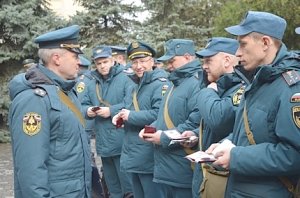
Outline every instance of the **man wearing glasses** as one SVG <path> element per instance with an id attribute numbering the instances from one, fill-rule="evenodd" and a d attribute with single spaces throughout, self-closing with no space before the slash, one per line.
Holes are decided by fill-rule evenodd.
<path id="1" fill-rule="evenodd" d="M 122 118 L 125 123 L 125 138 L 121 158 L 121 169 L 123 169 L 127 172 L 132 183 L 133 189 L 134 197 L 143 198 L 161 197 L 158 190 L 159 186 L 153 182 L 153 170 L 154 166 L 153 145 L 152 143 L 146 142 L 140 139 L 138 135 L 140 131 L 147 125 L 149 125 L 156 120 L 161 100 L 169 85 L 167 78 L 167 74 L 164 70 L 158 69 L 153 70 L 155 50 L 145 43 L 136 41 L 131 43 L 127 48 L 128 58 L 131 61 L 134 74 L 132 78 L 136 85 L 133 91 L 131 104 L 117 114 L 118 119 Z"/>

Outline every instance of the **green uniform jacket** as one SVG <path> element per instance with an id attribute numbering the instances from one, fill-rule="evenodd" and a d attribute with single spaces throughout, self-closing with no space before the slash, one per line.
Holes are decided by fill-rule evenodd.
<path id="1" fill-rule="evenodd" d="M 199 127 L 200 117 L 201 119 L 197 103 L 197 97 L 200 90 L 199 85 L 203 79 L 202 76 L 198 73 L 201 69 L 200 63 L 197 59 L 177 69 L 170 73 L 169 80 L 173 82 L 174 88 L 169 98 L 168 105 L 168 109 L 169 115 L 176 129 L 181 133 L 187 130 L 193 130 Z M 170 146 L 168 146 L 170 141 L 168 137 L 162 132 L 161 139 L 161 145 L 156 145 L 154 153 L 155 160 L 154 173 L 154 182 L 162 183 L 177 187 L 186 188 L 191 188 L 192 184 L 193 171 L 192 170 L 190 161 L 184 158 L 187 155 L 182 146 L 178 144 Z M 164 120 L 164 106 L 166 97 L 165 96 L 163 102 L 162 102 L 156 122 L 154 124 L 158 130 L 168 130 Z M 165 95 L 167 96 L 170 90 L 170 88 Z"/>
<path id="2" fill-rule="evenodd" d="M 120 155 L 122 147 L 124 136 L 124 129 L 120 128 L 116 129 L 116 126 L 112 124 L 112 117 L 118 113 L 124 107 L 127 102 L 128 104 L 131 98 L 130 93 L 133 87 L 133 83 L 127 75 L 123 71 L 123 67 L 118 64 L 111 68 L 107 79 L 105 79 L 101 76 L 97 70 L 93 71 L 92 74 L 95 79 L 88 84 L 86 94 L 84 95 L 82 103 L 84 112 L 86 113 L 88 107 L 93 106 L 107 106 L 100 102 L 97 96 L 96 88 L 96 84 L 99 83 L 99 93 L 101 98 L 105 101 L 110 104 L 109 109 L 110 109 L 111 117 L 105 118 L 98 116 L 95 117 L 96 148 L 97 153 L 102 157 L 109 157 L 113 156 Z"/>
<path id="3" fill-rule="evenodd" d="M 76 106 L 80 109 L 80 103 L 72 89 L 76 81 L 64 81 L 59 77 L 42 65 L 38 65 L 37 68 L 30 69 L 26 74 L 12 80 L 9 85 L 10 96 L 12 101 L 9 111 L 9 124 L 12 140 L 12 147 L 14 163 L 14 194 L 16 198 L 21 198 L 60 197 L 75 198 L 90 197 L 91 185 L 91 167 L 90 152 L 85 131 L 77 116 L 61 101 L 58 95 L 58 87 L 65 91 Z"/>
<path id="4" fill-rule="evenodd" d="M 236 147 L 231 150 L 230 167 L 230 174 L 227 186 L 226 197 L 230 198 L 235 197 L 264 197 L 283 198 L 292 197 L 287 189 L 279 179 L 279 175 L 288 177 L 290 181 L 294 182 L 299 179 L 300 171 L 300 123 L 299 119 L 300 111 L 300 102 L 299 98 L 300 90 L 299 74 L 300 66 L 300 56 L 287 51 L 283 43 L 273 63 L 269 65 L 264 65 L 258 68 L 252 84 L 247 87 L 236 115 L 236 119 L 232 136 L 230 138 Z M 256 145 L 250 145 L 245 132 L 245 128 L 243 118 L 243 106 L 247 104 L 247 110 L 249 125 L 255 139 Z M 285 72 L 295 70 L 295 74 Z M 284 76 L 287 76 L 286 81 Z"/>
<path id="5" fill-rule="evenodd" d="M 128 120 L 125 124 L 125 136 L 123 148 L 121 158 L 121 170 L 124 170 L 128 172 L 141 173 L 153 173 L 154 161 L 153 144 L 142 140 L 138 137 L 139 132 L 143 129 L 145 125 L 149 125 L 156 120 L 160 104 L 164 93 L 170 84 L 167 78 L 167 74 L 164 70 L 156 69 L 150 72 L 145 72 L 143 76 L 137 84 L 134 90 L 137 94 L 137 99 L 139 106 L 140 111 L 135 111 L 132 101 L 127 108 L 130 112 Z"/>

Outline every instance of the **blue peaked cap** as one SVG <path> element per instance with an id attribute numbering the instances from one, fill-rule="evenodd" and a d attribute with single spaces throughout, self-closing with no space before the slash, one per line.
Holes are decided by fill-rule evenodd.
<path id="1" fill-rule="evenodd" d="M 43 34 L 35 38 L 34 42 L 38 44 L 40 49 L 48 49 L 63 48 L 79 54 L 83 54 L 78 43 L 78 41 L 79 33 L 80 29 L 78 25 L 74 25 L 67 27 L 63 28 Z"/>
<path id="2" fill-rule="evenodd" d="M 108 46 L 99 46 L 93 49 L 93 53 L 92 58 L 95 60 L 99 58 L 105 58 L 112 57 L 112 49 Z"/>
<path id="3" fill-rule="evenodd" d="M 218 53 L 220 52 L 224 52 L 230 54 L 235 55 L 236 52 L 239 46 L 239 44 L 237 40 L 229 38 L 219 37 L 212 37 L 208 42 L 205 48 L 200 51 L 196 52 L 196 56 L 200 58 L 208 57 L 213 56 Z"/>
<path id="4" fill-rule="evenodd" d="M 296 33 L 299 34 L 300 34 L 300 27 L 297 27 L 295 30 Z"/>
<path id="5" fill-rule="evenodd" d="M 167 61 L 174 57 L 175 56 L 182 56 L 187 53 L 187 54 L 194 55 L 195 53 L 195 48 L 194 43 L 192 40 L 182 39 L 170 39 L 172 40 L 168 40 L 165 45 L 166 49 L 165 54 L 161 57 L 157 59 L 157 60 L 162 62 Z"/>
<path id="6" fill-rule="evenodd" d="M 282 40 L 287 25 L 286 20 L 276 15 L 266 12 L 252 11 L 248 11 L 245 16 L 241 23 L 238 25 L 233 26 L 225 28 L 226 31 L 233 35 L 240 36 L 246 35 L 252 32 L 255 32 L 270 36 L 280 40 Z"/>
<path id="7" fill-rule="evenodd" d="M 112 50 L 112 55 L 121 54 L 126 54 L 126 48 L 125 47 L 117 46 L 110 46 Z"/>
<path id="8" fill-rule="evenodd" d="M 91 62 L 86 58 L 82 55 L 79 55 L 80 62 L 80 66 L 82 66 L 87 67 L 91 65 Z"/>

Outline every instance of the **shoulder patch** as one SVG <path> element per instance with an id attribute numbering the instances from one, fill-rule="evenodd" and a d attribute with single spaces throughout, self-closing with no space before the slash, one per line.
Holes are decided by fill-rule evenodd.
<path id="1" fill-rule="evenodd" d="M 43 97 L 47 94 L 45 90 L 41 88 L 35 88 L 34 91 L 35 94 L 40 96 Z"/>
<path id="2" fill-rule="evenodd" d="M 84 74 L 83 74 L 79 76 L 79 80 L 83 80 L 85 76 Z"/>
<path id="3" fill-rule="evenodd" d="M 243 94 L 245 90 L 245 86 L 243 86 L 239 88 L 234 94 L 232 98 L 233 105 L 237 106 L 239 105 Z"/>
<path id="4" fill-rule="evenodd" d="M 288 71 L 284 73 L 282 73 L 282 75 L 288 85 L 291 86 L 295 84 L 300 81 L 300 75 L 297 71 L 293 70 L 289 71 Z"/>
<path id="5" fill-rule="evenodd" d="M 296 93 L 294 94 L 293 94 L 290 100 L 291 103 L 299 103 L 300 101 L 300 93 Z"/>
<path id="6" fill-rule="evenodd" d="M 166 84 L 162 86 L 162 96 L 164 96 L 168 88 L 168 84 L 167 86 Z"/>
<path id="7" fill-rule="evenodd" d="M 84 91 L 85 87 L 85 83 L 83 82 L 79 82 L 77 85 L 76 89 L 77 93 L 80 93 Z"/>
<path id="8" fill-rule="evenodd" d="M 23 117 L 23 132 L 28 135 L 31 136 L 35 135 L 40 132 L 41 126 L 41 115 L 38 114 L 34 112 L 27 112 Z"/>
<path id="9" fill-rule="evenodd" d="M 300 127 L 300 106 L 294 106 L 292 109 L 292 114 L 294 123 L 299 129 Z"/>
<path id="10" fill-rule="evenodd" d="M 161 78 L 157 78 L 162 82 L 167 82 L 167 79 L 162 77 Z"/>

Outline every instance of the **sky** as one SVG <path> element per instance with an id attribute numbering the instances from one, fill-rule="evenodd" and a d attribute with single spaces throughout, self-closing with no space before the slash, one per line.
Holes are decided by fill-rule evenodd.
<path id="1" fill-rule="evenodd" d="M 61 16 L 65 18 L 69 18 L 71 16 L 76 14 L 76 11 L 80 11 L 84 10 L 83 7 L 79 6 L 79 5 L 74 3 L 74 0 L 51 0 L 52 5 L 51 6 L 50 8 L 54 10 L 57 14 L 57 15 Z M 125 4 L 126 3 L 130 3 L 134 2 L 136 5 L 140 5 L 142 1 L 138 0 L 123 0 Z M 145 17 L 145 14 L 141 14 L 139 17 L 142 21 Z"/>

